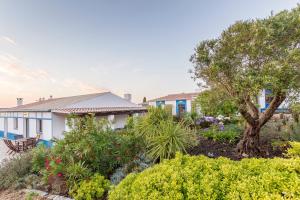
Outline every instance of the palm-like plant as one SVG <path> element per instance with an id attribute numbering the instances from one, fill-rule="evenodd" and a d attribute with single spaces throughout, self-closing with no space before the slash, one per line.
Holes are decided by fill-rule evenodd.
<path id="1" fill-rule="evenodd" d="M 155 137 L 148 137 L 147 147 L 148 151 L 148 155 L 155 161 L 160 160 L 173 158 L 177 152 L 181 152 L 186 153 L 187 149 L 192 146 L 196 145 L 196 137 L 194 133 L 189 129 L 185 127 L 182 123 L 176 123 L 170 120 L 166 121 L 161 121 L 154 131 L 155 131 Z"/>

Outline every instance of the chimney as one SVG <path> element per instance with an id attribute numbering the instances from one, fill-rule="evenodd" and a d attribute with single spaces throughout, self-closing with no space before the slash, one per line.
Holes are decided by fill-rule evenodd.
<path id="1" fill-rule="evenodd" d="M 23 105 L 23 98 L 17 98 L 17 106 L 19 106 Z"/>
<path id="2" fill-rule="evenodd" d="M 125 99 L 130 102 L 131 102 L 132 96 L 131 94 L 127 93 L 125 94 L 124 95 L 124 99 Z"/>

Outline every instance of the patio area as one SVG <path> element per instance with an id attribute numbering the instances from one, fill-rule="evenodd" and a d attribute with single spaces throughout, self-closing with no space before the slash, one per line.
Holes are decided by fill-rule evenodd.
<path id="1" fill-rule="evenodd" d="M 8 148 L 3 141 L 3 139 L 0 139 L 0 164 L 3 160 L 4 159 L 8 159 L 10 157 L 7 152 L 9 150 Z"/>

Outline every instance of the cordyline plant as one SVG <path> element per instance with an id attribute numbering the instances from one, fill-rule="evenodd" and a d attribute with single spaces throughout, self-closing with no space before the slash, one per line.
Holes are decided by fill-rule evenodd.
<path id="1" fill-rule="evenodd" d="M 284 11 L 264 19 L 260 19 L 244 21 L 238 21 L 223 32 L 219 38 L 211 40 L 202 41 L 195 50 L 195 54 L 191 56 L 191 62 L 195 65 L 192 71 L 194 79 L 204 81 L 207 86 L 220 88 L 232 97 L 237 106 L 240 113 L 247 122 L 247 127 L 241 140 L 238 144 L 237 149 L 240 154 L 256 155 L 260 152 L 259 143 L 260 130 L 268 121 L 273 115 L 282 102 L 294 96 L 299 92 L 300 66 L 300 6 L 290 11 Z M 264 112 L 260 113 L 257 107 L 257 97 L 263 89 L 268 89 L 272 91 L 272 100 L 269 106 Z"/>

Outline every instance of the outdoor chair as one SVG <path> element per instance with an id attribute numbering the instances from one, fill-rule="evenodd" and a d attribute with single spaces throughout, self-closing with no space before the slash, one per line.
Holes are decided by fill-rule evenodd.
<path id="1" fill-rule="evenodd" d="M 17 144 L 13 144 L 12 141 L 4 138 L 3 140 L 6 145 L 9 149 L 7 152 L 9 155 L 15 155 L 17 153 L 21 153 L 23 151 L 23 147 L 21 145 Z"/>

